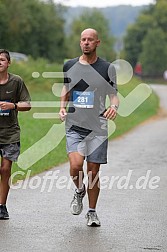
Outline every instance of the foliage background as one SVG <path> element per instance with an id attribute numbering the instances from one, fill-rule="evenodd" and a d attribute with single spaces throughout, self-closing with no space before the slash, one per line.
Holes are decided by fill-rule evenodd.
<path id="1" fill-rule="evenodd" d="M 162 77 L 164 72 L 167 68 L 167 25 L 166 27 L 167 21 L 167 0 L 157 0 L 155 5 L 151 5 L 148 9 L 142 12 L 141 13 L 134 24 L 130 25 L 128 29 L 126 35 L 124 39 L 124 49 L 125 57 L 130 63 L 134 67 L 138 61 L 142 64 L 143 72 L 143 76 L 150 77 Z"/>

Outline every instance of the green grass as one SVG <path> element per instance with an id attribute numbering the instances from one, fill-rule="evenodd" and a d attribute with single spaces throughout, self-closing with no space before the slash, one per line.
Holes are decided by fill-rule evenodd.
<path id="1" fill-rule="evenodd" d="M 167 80 L 164 80 L 164 78 L 153 78 L 155 79 L 151 78 L 143 78 L 143 80 L 145 83 L 158 84 L 162 84 L 167 85 Z"/>
<path id="2" fill-rule="evenodd" d="M 113 135 L 112 138 L 114 138 L 123 134 L 127 132 L 142 122 L 154 115 L 157 114 L 159 106 L 159 99 L 155 94 L 153 91 L 149 98 L 146 99 L 132 114 L 127 117 L 122 117 L 118 115 L 115 121 L 116 125 L 116 130 Z M 141 83 L 141 81 L 140 79 L 133 78 L 129 83 L 122 86 L 119 86 L 119 91 L 124 97 L 130 93 L 135 87 Z M 142 82 L 143 84 L 144 82 L 142 80 Z M 148 84 L 146 81 L 145 83 Z"/>
<path id="3" fill-rule="evenodd" d="M 13 63 L 10 68 L 10 72 L 16 73 L 20 75 L 24 80 L 30 92 L 33 101 L 59 101 L 59 97 L 55 96 L 52 91 L 52 87 L 55 82 L 63 82 L 59 79 L 46 79 L 41 76 L 42 72 L 58 72 L 62 71 L 62 66 L 57 64 L 49 64 L 44 60 L 42 59 L 35 61 L 31 58 L 28 62 L 24 63 Z M 53 125 L 60 124 L 59 119 L 34 119 L 32 115 L 36 112 L 59 112 L 58 106 L 53 108 L 32 108 L 30 112 L 19 113 L 19 117 L 21 129 L 21 153 L 22 153 L 46 135 Z M 118 115 L 117 119 L 115 120 L 116 126 L 116 130 L 110 139 L 120 136 L 148 118 L 156 114 L 157 112 L 159 101 L 156 95 L 153 93 L 145 102 L 128 117 L 122 117 Z M 31 175 L 34 175 L 58 165 L 67 161 L 67 158 L 65 144 L 65 137 L 56 148 L 51 151 L 45 156 L 29 168 L 31 171 Z M 133 78 L 128 84 L 118 87 L 121 94 L 125 96 L 139 84 L 142 82 L 139 79 Z M 13 165 L 12 173 L 21 170 L 17 163 Z M 55 132 L 50 140 L 51 142 L 56 141 L 59 134 Z M 32 77 L 32 72 L 38 72 L 40 73 L 40 77 L 36 79 Z M 19 175 L 15 177 L 14 182 L 18 179 L 23 179 L 26 175 Z M 40 147 L 43 148 L 44 144 Z M 31 156 L 28 158 L 31 159 Z"/>

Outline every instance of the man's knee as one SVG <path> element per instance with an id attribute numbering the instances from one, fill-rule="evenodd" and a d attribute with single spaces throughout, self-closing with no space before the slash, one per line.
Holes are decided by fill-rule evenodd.
<path id="1" fill-rule="evenodd" d="M 0 169 L 0 172 L 1 176 L 10 176 L 11 172 L 11 170 L 12 162 L 9 160 L 5 160 L 5 158 L 2 162 Z"/>
<path id="2" fill-rule="evenodd" d="M 98 174 L 100 166 L 100 164 L 96 163 L 88 163 L 87 168 L 88 175 L 89 173 L 95 176 Z"/>
<path id="3" fill-rule="evenodd" d="M 70 162 L 70 169 L 73 170 L 78 171 L 82 170 L 83 164 L 83 157 L 82 157 L 79 155 L 75 153 L 73 154 L 72 152 L 69 156 Z"/>
<path id="4" fill-rule="evenodd" d="M 0 169 L 0 175 L 3 176 L 10 176 L 11 172 L 11 168 L 6 166 L 4 166 L 2 165 Z"/>

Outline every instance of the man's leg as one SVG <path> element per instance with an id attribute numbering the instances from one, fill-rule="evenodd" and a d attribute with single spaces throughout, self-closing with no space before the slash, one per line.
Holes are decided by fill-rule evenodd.
<path id="1" fill-rule="evenodd" d="M 6 159 L 2 157 L 1 162 L 0 173 L 1 177 L 0 188 L 0 204 L 2 204 L 2 205 L 6 204 L 8 194 L 9 190 L 9 181 L 11 174 L 12 161 Z"/>
<path id="2" fill-rule="evenodd" d="M 100 191 L 100 186 L 99 173 L 100 165 L 103 164 L 107 163 L 107 147 L 108 141 L 106 137 L 107 136 L 96 136 L 91 139 L 88 143 L 88 147 L 87 166 L 88 182 L 88 186 L 87 190 L 89 203 L 89 209 L 86 215 L 87 221 L 87 225 L 90 226 L 100 226 L 101 224 L 96 212 L 96 206 Z"/>
<path id="3" fill-rule="evenodd" d="M 87 162 L 88 183 L 88 187 L 87 189 L 89 204 L 89 209 L 86 215 L 87 223 L 88 226 L 100 226 L 101 224 L 96 212 L 96 206 L 100 190 L 99 171 L 100 165 L 99 163 Z"/>
<path id="4" fill-rule="evenodd" d="M 77 152 L 73 152 L 68 154 L 70 163 L 70 175 L 73 180 L 74 183 L 79 190 L 82 186 L 84 174 L 83 171 L 83 167 L 84 157 Z"/>
<path id="5" fill-rule="evenodd" d="M 0 173 L 1 177 L 0 186 L 0 219 L 4 220 L 5 219 L 9 219 L 9 215 L 6 207 L 6 203 L 9 190 L 9 182 L 11 174 L 12 161 L 8 160 L 4 158 L 2 158 L 1 161 Z"/>
<path id="6" fill-rule="evenodd" d="M 77 152 L 73 152 L 69 154 L 70 168 L 70 175 L 76 187 L 72 202 L 71 203 L 70 207 L 71 211 L 71 213 L 75 215 L 79 215 L 82 211 L 83 209 L 83 205 L 82 201 L 84 196 L 85 196 L 86 191 L 85 186 L 83 183 L 84 174 L 83 169 L 83 167 L 84 157 Z"/>
<path id="7" fill-rule="evenodd" d="M 97 163 L 87 162 L 87 166 L 88 182 L 88 186 L 87 190 L 89 203 L 89 208 L 94 209 L 96 208 L 96 206 L 100 190 L 99 173 L 100 164 Z"/>

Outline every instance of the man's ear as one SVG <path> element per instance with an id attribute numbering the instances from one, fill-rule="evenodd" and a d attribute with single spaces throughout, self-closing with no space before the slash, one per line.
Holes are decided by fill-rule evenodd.
<path id="1" fill-rule="evenodd" d="M 8 61 L 8 68 L 11 64 L 11 61 Z"/>
<path id="2" fill-rule="evenodd" d="M 97 47 L 100 45 L 101 41 L 99 40 L 97 40 Z"/>

